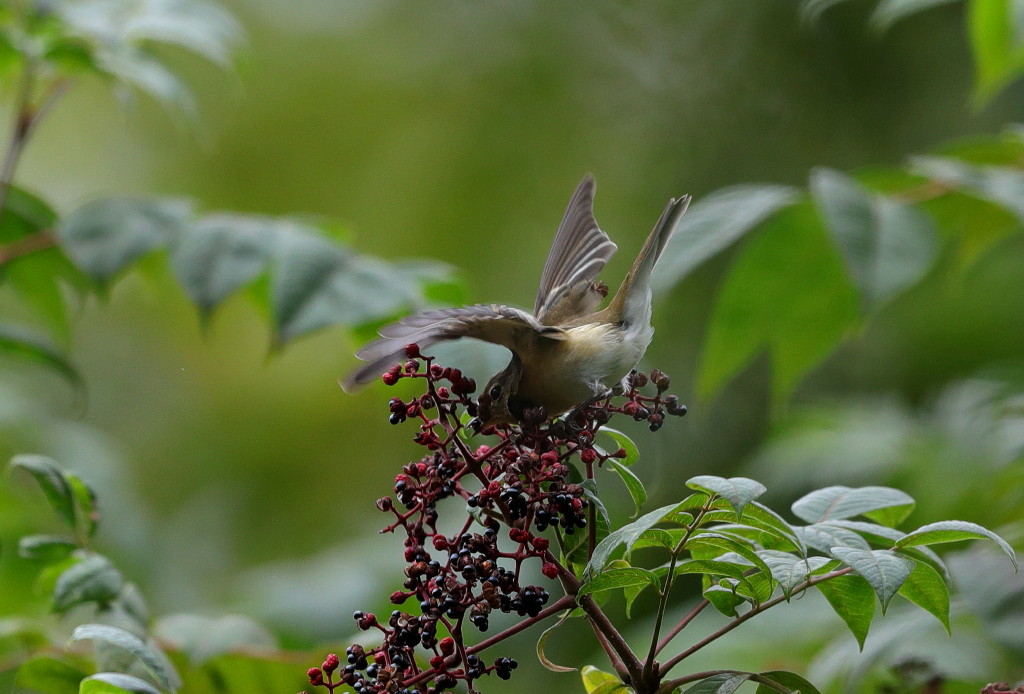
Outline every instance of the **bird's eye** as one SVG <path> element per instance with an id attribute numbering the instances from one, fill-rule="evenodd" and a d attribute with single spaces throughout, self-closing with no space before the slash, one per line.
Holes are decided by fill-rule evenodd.
<path id="1" fill-rule="evenodd" d="M 492 400 L 498 399 L 501 395 L 502 391 L 502 387 L 499 385 L 495 385 L 490 389 L 489 394 Z"/>

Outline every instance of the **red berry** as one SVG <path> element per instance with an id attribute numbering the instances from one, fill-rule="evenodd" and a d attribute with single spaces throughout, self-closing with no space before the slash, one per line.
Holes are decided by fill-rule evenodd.
<path id="1" fill-rule="evenodd" d="M 340 663 L 339 657 L 335 654 L 329 654 L 326 658 L 322 665 L 323 671 L 329 674 L 336 670 Z"/>
<path id="2" fill-rule="evenodd" d="M 446 537 L 441 535 L 435 535 L 433 538 L 433 545 L 436 550 L 440 551 L 444 551 L 448 546 L 448 542 Z"/>
<path id="3" fill-rule="evenodd" d="M 307 672 L 307 676 L 311 684 L 315 686 L 321 686 L 324 682 L 323 677 L 323 673 L 320 668 L 312 667 Z"/>
<path id="4" fill-rule="evenodd" d="M 542 568 L 542 572 L 547 578 L 551 579 L 555 579 L 558 575 L 558 568 L 555 564 L 551 563 L 545 563 Z"/>
<path id="5" fill-rule="evenodd" d="M 580 457 L 583 462 L 587 464 L 593 463 L 596 459 L 597 455 L 595 450 L 591 448 L 587 448 L 581 452 Z"/>
<path id="6" fill-rule="evenodd" d="M 547 550 L 550 544 L 548 539 L 543 537 L 534 537 L 531 542 L 535 549 L 542 552 Z"/>
<path id="7" fill-rule="evenodd" d="M 444 656 L 437 655 L 439 656 L 433 656 L 429 659 L 429 663 L 432 668 L 436 670 L 441 669 L 444 663 Z"/>
<path id="8" fill-rule="evenodd" d="M 415 359 L 422 358 L 418 345 L 415 343 L 410 343 L 404 347 L 405 355 L 411 359 Z"/>
<path id="9" fill-rule="evenodd" d="M 452 655 L 455 650 L 455 640 L 451 637 L 446 637 L 439 642 L 439 649 L 443 655 Z"/>
<path id="10" fill-rule="evenodd" d="M 391 386 L 398 382 L 399 378 L 399 374 L 389 371 L 383 374 L 381 378 L 385 385 Z"/>

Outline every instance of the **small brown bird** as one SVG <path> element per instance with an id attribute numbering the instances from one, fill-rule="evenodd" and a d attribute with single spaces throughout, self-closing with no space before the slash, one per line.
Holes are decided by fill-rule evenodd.
<path id="1" fill-rule="evenodd" d="M 503 305 L 477 305 L 419 312 L 380 329 L 379 338 L 360 349 L 357 358 L 370 362 L 348 376 L 342 385 L 348 390 L 377 378 L 391 365 L 401 360 L 406 344 L 415 343 L 422 349 L 440 341 L 469 337 L 506 347 L 512 354 L 511 362 L 488 381 L 480 400 L 483 425 L 520 421 L 526 409 L 542 407 L 549 417 L 608 395 L 641 359 L 652 339 L 650 278 L 653 268 L 692 198 L 671 199 L 607 308 L 596 310 L 608 292 L 606 285 L 595 278 L 618 248 L 599 227 L 592 213 L 595 183 L 588 174 L 577 186 L 556 234 L 543 269 L 533 313 Z"/>

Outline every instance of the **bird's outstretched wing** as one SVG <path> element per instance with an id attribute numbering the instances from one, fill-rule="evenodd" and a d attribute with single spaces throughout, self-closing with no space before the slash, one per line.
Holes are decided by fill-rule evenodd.
<path id="1" fill-rule="evenodd" d="M 532 315 L 523 310 L 502 305 L 471 305 L 466 307 L 423 311 L 406 317 L 381 329 L 378 338 L 358 351 L 356 356 L 368 363 L 349 375 L 341 385 L 349 391 L 378 377 L 391 365 L 402 360 L 405 346 L 415 342 L 421 349 L 441 341 L 468 337 L 504 346 L 515 353 L 518 344 L 534 335 L 558 340 L 563 336 L 559 328 L 545 327 Z"/>
<path id="2" fill-rule="evenodd" d="M 607 292 L 593 281 L 618 248 L 599 227 L 593 215 L 594 179 L 587 174 L 575 189 L 554 239 L 543 269 L 533 314 L 543 325 L 557 325 L 573 318 L 593 312 Z"/>

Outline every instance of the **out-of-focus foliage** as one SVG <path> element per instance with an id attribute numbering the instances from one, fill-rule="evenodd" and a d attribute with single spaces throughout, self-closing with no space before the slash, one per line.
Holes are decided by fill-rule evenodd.
<path id="1" fill-rule="evenodd" d="M 71 462 L 109 495 L 106 555 L 143 583 L 162 612 L 221 604 L 269 619 L 296 645 L 345 635 L 353 604 L 367 605 L 350 557 L 366 568 L 388 562 L 387 544 L 362 519 L 367 502 L 387 490 L 392 462 L 407 454 L 373 397 L 343 399 L 334 384 L 354 346 L 345 336 L 324 330 L 265 360 L 267 324 L 280 341 L 341 321 L 361 340 L 382 320 L 425 302 L 448 304 L 464 300 L 442 263 L 395 264 L 394 258 L 429 254 L 460 266 L 476 287 L 472 300 L 526 303 L 567 188 L 586 169 L 602 181 L 597 217 L 623 249 L 667 196 L 692 191 L 697 199 L 662 265 L 650 361 L 695 387 L 689 420 L 657 442 L 636 437 L 643 455 L 631 472 L 644 479 L 657 506 L 693 474 L 746 469 L 785 501 L 826 485 L 895 486 L 917 498 L 914 525 L 954 516 L 995 528 L 1020 548 L 1024 480 L 1016 376 L 1024 361 L 1024 148 L 1016 120 L 1021 109 L 1022 16 L 1013 0 L 806 0 L 800 3 L 658 2 L 642 10 L 618 3 L 485 5 L 234 2 L 240 22 L 217 4 L 195 0 L 61 0 L 0 3 L 0 77 L 13 122 L 26 103 L 39 118 L 23 122 L 34 144 L 15 149 L 0 211 L 0 354 L 0 454 L 39 450 Z M 972 557 L 950 567 L 963 601 L 951 603 L 952 642 L 937 619 L 920 624 L 894 606 L 867 637 L 862 657 L 849 633 L 822 633 L 812 600 L 795 601 L 792 622 L 746 623 L 723 650 L 765 658 L 752 671 L 787 667 L 842 686 L 913 691 L 937 663 L 950 691 L 976 692 L 981 682 L 1024 676 L 1013 634 L 1020 588 L 985 583 L 982 560 Z M 34 507 L 3 491 L 0 502 L 3 541 L 43 530 L 23 550 L 52 557 L 68 549 Z M 27 560 L 0 554 L 0 613 L 44 612 Z M 29 654 L 50 640 L 14 616 L 0 625 L 0 643 Z M 119 227 L 106 221 L 92 246 L 87 213 L 102 209 L 172 211 Z M 228 677 L 230 654 L 207 661 L 208 673 L 182 666 L 177 645 L 171 655 L 190 691 Z M 172 116 L 154 115 L 141 99 L 124 122 L 106 107 L 106 86 L 127 98 L 139 91 L 170 107 Z M 550 641 L 554 661 L 583 660 L 589 632 Z M 60 667 L 44 657 L 24 674 L 72 683 L 86 664 Z M 68 396 L 45 371 L 16 368 L 35 363 L 82 385 L 67 418 Z M 296 209 L 345 218 L 348 232 L 293 213 Z M 199 125 L 199 138 L 165 133 L 182 115 Z M 384 292 L 355 308 L 344 298 L 371 285 Z M 632 514 L 636 499 L 625 491 L 611 516 Z M 795 635 L 789 646 L 767 649 L 772 632 Z M 650 614 L 646 594 L 630 603 L 635 618 Z M 239 67 L 237 77 L 214 76 L 209 64 Z M 196 213 L 196 209 L 237 208 L 245 213 Z"/>

